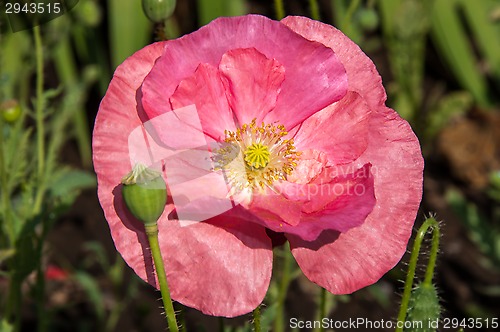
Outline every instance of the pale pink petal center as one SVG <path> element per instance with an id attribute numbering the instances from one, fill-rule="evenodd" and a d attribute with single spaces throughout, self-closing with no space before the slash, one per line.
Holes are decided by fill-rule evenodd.
<path id="1" fill-rule="evenodd" d="M 174 93 L 169 99 L 173 109 L 175 109 L 192 104 L 196 105 L 203 132 L 209 136 L 216 140 L 223 140 L 223 136 L 224 130 L 234 130 L 234 125 L 233 116 L 228 104 L 224 87 L 218 69 L 211 65 L 207 64 L 200 64 L 193 75 L 180 82 Z M 181 127 L 178 131 L 182 131 Z"/>
<path id="2" fill-rule="evenodd" d="M 225 79 L 223 82 L 226 89 L 227 98 L 239 124 L 249 123 L 255 118 L 259 124 L 265 115 L 275 108 L 277 99 L 280 92 L 282 83 L 285 78 L 285 69 L 276 59 L 269 59 L 254 48 L 231 50 L 223 55 L 219 68 Z"/>

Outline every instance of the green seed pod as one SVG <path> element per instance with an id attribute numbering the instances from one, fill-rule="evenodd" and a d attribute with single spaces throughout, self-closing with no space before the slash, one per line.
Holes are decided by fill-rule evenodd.
<path id="1" fill-rule="evenodd" d="M 19 104 L 16 100 L 8 100 L 0 104 L 0 112 L 2 117 L 5 122 L 10 123 L 14 123 L 20 117 L 22 112 L 21 108 Z"/>
<path id="2" fill-rule="evenodd" d="M 440 315 L 440 307 L 439 300 L 435 286 L 431 284 L 431 285 L 420 283 L 412 292 L 409 304 L 409 307 L 406 321 L 413 323 L 409 324 L 409 328 L 405 328 L 404 332 L 432 332 L 436 331 L 437 325 Z M 416 322 L 421 322 L 421 326 L 417 326 Z"/>
<path id="3" fill-rule="evenodd" d="M 142 7 L 145 14 L 151 21 L 155 23 L 159 23 L 164 21 L 171 16 L 175 8 L 176 4 L 176 0 L 142 0 Z"/>
<path id="4" fill-rule="evenodd" d="M 136 164 L 130 173 L 125 176 L 122 180 L 122 195 L 127 207 L 134 216 L 146 225 L 155 225 L 163 212 L 166 204 L 167 196 L 166 184 L 160 173 L 141 164 Z"/>

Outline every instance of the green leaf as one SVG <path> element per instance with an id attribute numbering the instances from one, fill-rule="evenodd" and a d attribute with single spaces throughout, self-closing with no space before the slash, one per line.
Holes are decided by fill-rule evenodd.
<path id="1" fill-rule="evenodd" d="M 0 58 L 1 77 L 0 78 L 3 83 L 4 79 L 7 84 L 1 84 L 4 94 L 4 98 L 8 99 L 18 97 L 16 93 L 16 89 L 23 79 L 29 68 L 26 65 L 25 57 L 31 50 L 30 48 L 32 43 L 29 33 L 26 31 L 20 31 L 5 36 L 0 44 L 2 54 Z"/>
<path id="2" fill-rule="evenodd" d="M 105 313 L 104 301 L 101 290 L 100 290 L 99 286 L 93 277 L 87 273 L 82 271 L 77 271 L 74 275 L 75 280 L 77 281 L 87 294 L 90 300 L 94 307 L 95 312 L 97 316 L 101 322 L 104 317 Z"/>
<path id="3" fill-rule="evenodd" d="M 434 0 L 431 13 L 432 31 L 434 42 L 440 53 L 448 63 L 452 71 L 461 85 L 471 92 L 477 102 L 482 106 L 488 106 L 489 102 L 487 95 L 486 81 L 480 72 L 476 60 L 472 51 L 472 47 L 464 29 L 463 24 L 460 19 L 457 0 Z"/>
<path id="4" fill-rule="evenodd" d="M 29 161 L 28 154 L 30 150 L 29 148 L 31 143 L 30 141 L 32 130 L 30 129 L 23 129 L 22 125 L 20 120 L 19 127 L 17 123 L 7 144 L 6 167 L 8 171 L 7 187 L 8 191 L 8 195 L 17 187 L 22 183 L 29 180 L 28 172 L 29 168 L 28 161 Z"/>
<path id="5" fill-rule="evenodd" d="M 94 188 L 96 185 L 96 180 L 95 175 L 81 170 L 59 169 L 54 172 L 48 186 L 48 191 L 50 195 L 50 200 L 48 201 L 51 205 L 51 210 L 53 217 L 65 212 L 70 207 L 71 207 L 78 196 L 83 189 Z"/>
<path id="6" fill-rule="evenodd" d="M 487 189 L 487 193 L 489 197 L 495 200 L 500 203 L 500 171 L 496 171 L 491 173 L 489 179 L 489 188 Z"/>
<path id="7" fill-rule="evenodd" d="M 454 92 L 441 97 L 436 107 L 430 111 L 427 119 L 428 121 L 426 128 L 425 127 L 427 139 L 431 139 L 454 117 L 463 114 L 473 106 L 473 99 L 470 93 L 466 91 L 461 91 L 459 92 Z"/>
<path id="8" fill-rule="evenodd" d="M 429 21 L 425 11 L 424 5 L 421 1 L 413 0 L 402 1 L 391 0 L 378 2 L 383 15 L 383 26 L 384 35 L 389 51 L 389 57 L 391 70 L 394 75 L 397 85 L 394 108 L 402 117 L 410 121 L 414 119 L 417 111 L 421 108 L 423 91 L 422 86 L 424 68 L 425 48 L 426 38 L 429 28 Z"/>
<path id="9" fill-rule="evenodd" d="M 488 67 L 490 67 L 493 73 L 500 78 L 500 41 L 499 37 L 500 33 L 500 25 L 494 22 L 491 16 L 491 13 L 495 5 L 499 4 L 489 0 L 479 0 L 473 1 L 465 0 L 461 0 L 461 5 L 462 5 L 472 31 L 486 60 Z"/>
<path id="10" fill-rule="evenodd" d="M 69 170 L 66 169 L 59 171 L 50 186 L 50 192 L 53 197 L 62 198 L 69 196 L 73 196 L 79 193 L 81 190 L 95 187 L 97 183 L 95 175 L 91 173 L 85 171 L 79 170 Z"/>
<path id="11" fill-rule="evenodd" d="M 14 256 L 16 251 L 15 250 L 15 249 L 10 248 L 12 249 L 6 249 L 0 250 L 0 265 L 6 260 Z"/>
<path id="12" fill-rule="evenodd" d="M 261 327 L 262 331 L 271 331 L 277 314 L 278 307 L 278 303 L 274 303 L 264 308 L 266 309 L 264 310 L 261 309 L 262 314 L 261 315 Z"/>
<path id="13" fill-rule="evenodd" d="M 89 259 L 91 259 L 87 267 L 91 266 L 93 262 L 94 263 L 97 262 L 103 270 L 108 270 L 110 266 L 110 263 L 107 257 L 106 252 L 102 244 L 98 242 L 94 241 L 92 241 L 84 244 L 84 246 L 85 250 L 89 251 L 91 255 L 88 255 Z M 87 260 L 83 262 L 86 264 Z"/>
<path id="14" fill-rule="evenodd" d="M 467 230 L 470 238 L 485 255 L 490 259 L 493 266 L 498 266 L 500 263 L 500 231 L 498 228 L 494 228 L 487 218 L 479 212 L 477 206 L 473 203 L 467 201 L 461 193 L 456 190 L 449 190 L 446 194 L 446 199 L 455 213 L 463 223 Z"/>
<path id="15" fill-rule="evenodd" d="M 9 323 L 6 319 L 2 319 L 0 322 L 0 332 L 13 332 L 14 330 L 14 329 L 13 325 Z"/>

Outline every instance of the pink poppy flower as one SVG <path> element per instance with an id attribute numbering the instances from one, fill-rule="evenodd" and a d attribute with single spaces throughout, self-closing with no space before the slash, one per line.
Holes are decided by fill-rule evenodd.
<path id="1" fill-rule="evenodd" d="M 273 240 L 281 238 L 289 241 L 293 255 L 304 273 L 310 280 L 336 294 L 350 293 L 375 282 L 398 262 L 405 251 L 422 195 L 423 161 L 418 140 L 407 123 L 385 105 L 386 95 L 379 75 L 370 59 L 350 40 L 334 27 L 302 17 L 288 17 L 279 22 L 255 15 L 241 17 L 220 18 L 195 32 L 175 40 L 152 44 L 134 54 L 118 67 L 99 109 L 93 136 L 94 164 L 98 179 L 98 194 L 117 249 L 140 277 L 156 287 L 154 270 L 142 224 L 133 218 L 125 208 L 120 189 L 121 178 L 131 170 L 130 138 L 136 127 L 140 136 L 149 137 L 148 153 L 152 155 L 161 146 L 189 149 L 203 144 L 209 147 L 213 168 L 199 173 L 207 177 L 189 183 L 198 196 L 185 204 L 203 212 L 229 197 L 234 207 L 200 222 L 179 218 L 182 202 L 173 195 L 172 173 L 182 179 L 183 169 L 195 170 L 199 161 L 183 159 L 173 172 L 164 161 L 163 174 L 172 195 L 158 224 L 160 246 L 165 260 L 167 276 L 173 299 L 208 314 L 232 317 L 250 312 L 263 301 L 271 278 Z M 221 196 L 211 176 L 224 177 L 228 192 Z M 182 118 L 182 110 L 196 109 L 197 125 Z M 153 122 L 164 115 L 174 115 L 171 122 Z M 148 121 L 154 124 L 147 129 L 143 124 Z"/>

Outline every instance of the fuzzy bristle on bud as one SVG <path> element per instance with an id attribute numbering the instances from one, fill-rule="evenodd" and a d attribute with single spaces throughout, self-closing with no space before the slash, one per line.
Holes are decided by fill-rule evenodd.
<path id="1" fill-rule="evenodd" d="M 122 180 L 122 195 L 127 207 L 132 214 L 146 225 L 152 225 L 156 224 L 158 219 L 162 214 L 166 204 L 167 196 L 166 184 L 162 177 L 160 172 L 151 169 L 141 164 L 136 164 L 130 173 L 125 176 Z"/>
<path id="2" fill-rule="evenodd" d="M 403 330 L 406 332 L 434 332 L 436 330 L 440 316 L 440 306 L 437 291 L 434 285 L 430 284 L 421 283 L 412 291 L 406 321 L 411 323 Z"/>

